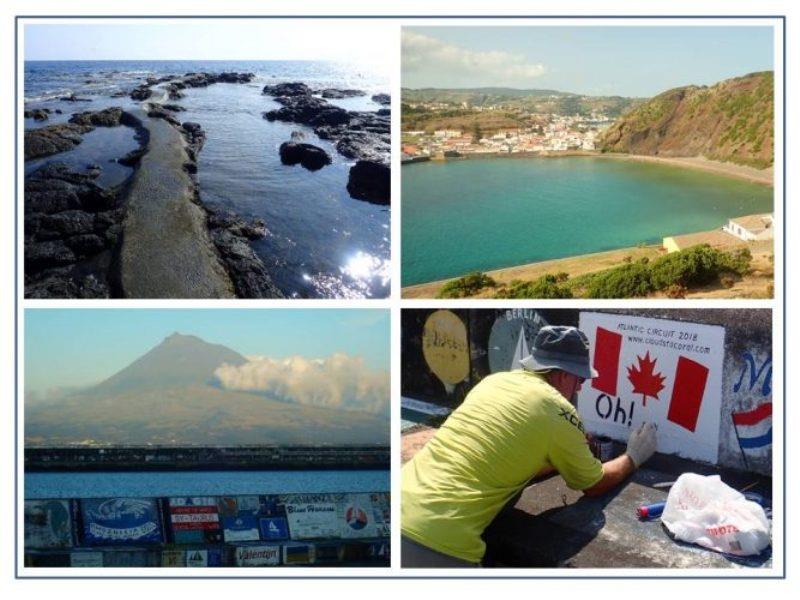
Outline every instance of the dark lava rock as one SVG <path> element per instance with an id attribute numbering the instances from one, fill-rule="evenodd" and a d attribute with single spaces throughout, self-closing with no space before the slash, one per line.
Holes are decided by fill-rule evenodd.
<path id="1" fill-rule="evenodd" d="M 217 83 L 250 83 L 256 75 L 252 73 L 222 72 L 218 74 L 208 73 L 188 73 L 180 80 L 185 87 L 205 87 Z"/>
<path id="2" fill-rule="evenodd" d="M 224 228 L 236 236 L 253 240 L 262 238 L 266 236 L 268 232 L 265 222 L 261 219 L 255 219 L 252 221 L 248 221 L 232 212 L 226 212 L 208 211 L 207 222 L 210 229 L 215 229 Z"/>
<path id="3" fill-rule="evenodd" d="M 110 292 L 106 273 L 110 257 L 99 253 L 115 248 L 119 241 L 124 210 L 116 207 L 116 195 L 96 185 L 93 181 L 96 175 L 75 172 L 62 163 L 49 163 L 25 178 L 24 227 L 25 253 L 25 296 L 31 298 L 89 298 L 108 297 Z"/>
<path id="4" fill-rule="evenodd" d="M 235 235 L 227 229 L 212 229 L 211 236 L 233 282 L 237 296 L 244 298 L 283 298 L 284 296 L 273 282 L 263 263 L 251 247 L 246 238 Z"/>
<path id="5" fill-rule="evenodd" d="M 93 212 L 112 208 L 114 203 L 114 194 L 95 184 L 92 175 L 77 173 L 62 163 L 55 162 L 47 164 L 26 177 L 24 187 L 24 213 L 33 213 L 50 214 L 77 209 Z"/>
<path id="6" fill-rule="evenodd" d="M 330 99 L 340 99 L 356 97 L 365 96 L 367 92 L 355 89 L 344 89 L 329 88 L 319 91 L 323 98 Z"/>
<path id="7" fill-rule="evenodd" d="M 77 275 L 71 267 L 53 269 L 43 272 L 37 280 L 25 281 L 25 297 L 35 299 L 64 298 L 77 298 L 81 299 L 98 298 L 108 298 L 110 294 L 108 284 L 99 280 L 94 274 L 84 275 Z"/>
<path id="8" fill-rule="evenodd" d="M 71 102 L 91 102 L 91 99 L 87 98 L 79 97 L 73 93 L 68 96 L 64 96 L 57 99 L 60 101 Z"/>
<path id="9" fill-rule="evenodd" d="M 24 153 L 25 161 L 51 155 L 72 149 L 82 142 L 82 135 L 93 128 L 75 124 L 59 124 L 25 131 L 24 138 Z"/>
<path id="10" fill-rule="evenodd" d="M 382 94 L 376 94 L 371 97 L 372 101 L 384 105 L 391 105 L 391 99 L 390 95 L 381 93 Z"/>
<path id="11" fill-rule="evenodd" d="M 282 108 L 264 113 L 264 118 L 270 121 L 276 120 L 294 122 L 315 126 L 334 126 L 349 123 L 351 116 L 349 112 L 339 107 L 330 104 L 323 99 L 311 96 L 296 95 L 277 97 L 275 100 L 283 104 Z"/>
<path id="12" fill-rule="evenodd" d="M 141 85 L 132 90 L 130 94 L 131 99 L 138 101 L 142 101 L 146 100 L 152 96 L 152 92 L 148 85 Z"/>
<path id="13" fill-rule="evenodd" d="M 116 162 L 125 166 L 132 167 L 138 164 L 141 159 L 147 151 L 146 147 L 143 146 L 130 152 L 123 157 L 119 158 Z"/>
<path id="14" fill-rule="evenodd" d="M 66 265 L 75 262 L 76 258 L 75 253 L 67 246 L 63 240 L 48 241 L 26 244 L 25 251 L 25 266 L 26 270 L 36 270 L 50 267 Z"/>
<path id="15" fill-rule="evenodd" d="M 307 169 L 313 171 L 318 170 L 331 163 L 331 158 L 323 149 L 310 144 L 290 142 L 283 142 L 279 148 L 281 162 L 286 165 L 291 165 L 300 164 Z"/>
<path id="16" fill-rule="evenodd" d="M 188 144 L 190 152 L 190 157 L 192 160 L 196 160 L 196 154 L 200 152 L 206 140 L 206 135 L 200 124 L 195 122 L 184 122 L 181 126 L 182 132 Z"/>
<path id="17" fill-rule="evenodd" d="M 390 116 L 392 111 L 388 108 L 382 108 L 378 110 L 377 109 L 376 114 L 380 116 Z"/>
<path id="18" fill-rule="evenodd" d="M 162 107 L 164 109 L 173 112 L 181 112 L 186 110 L 185 108 L 179 105 L 175 104 L 163 104 Z"/>
<path id="19" fill-rule="evenodd" d="M 38 109 L 32 109 L 24 111 L 24 118 L 28 119 L 31 118 L 37 121 L 43 121 L 48 120 L 51 110 L 47 108 L 40 108 Z"/>
<path id="20" fill-rule="evenodd" d="M 306 84 L 298 82 L 292 83 L 284 83 L 273 85 L 266 85 L 261 92 L 266 95 L 277 96 L 294 96 L 309 95 L 313 92 Z"/>
<path id="21" fill-rule="evenodd" d="M 40 228 L 46 229 L 57 232 L 59 237 L 70 236 L 93 233 L 95 219 L 93 214 L 80 210 L 68 210 L 53 214 L 45 214 L 41 220 Z"/>
<path id="22" fill-rule="evenodd" d="M 109 127 L 120 126 L 123 114 L 123 110 L 117 107 L 113 107 L 98 111 L 91 111 L 73 114 L 69 119 L 69 123 L 85 126 L 96 127 L 96 126 Z"/>
<path id="23" fill-rule="evenodd" d="M 117 107 L 112 107 L 100 111 L 75 113 L 66 124 L 59 124 L 25 131 L 24 151 L 26 160 L 47 156 L 72 149 L 82 141 L 82 136 L 98 126 L 109 127 L 123 125 L 142 130 L 141 124 L 137 118 Z"/>
<path id="24" fill-rule="evenodd" d="M 169 112 L 157 106 L 155 106 L 147 112 L 148 117 L 155 118 L 163 119 L 175 126 L 178 127 L 180 126 L 180 122 Z"/>
<path id="25" fill-rule="evenodd" d="M 350 159 L 389 163 L 391 152 L 390 118 L 367 112 L 350 112 L 351 119 L 348 125 L 315 127 L 315 132 L 320 138 L 335 141 L 337 150 L 341 154 Z"/>
<path id="26" fill-rule="evenodd" d="M 344 156 L 351 159 L 362 160 L 369 160 L 379 162 L 383 161 L 388 162 L 390 151 L 390 145 L 389 141 L 369 132 L 359 131 L 351 131 L 346 133 L 337 141 L 336 146 L 337 151 Z"/>
<path id="27" fill-rule="evenodd" d="M 284 298 L 283 293 L 275 285 L 262 261 L 251 247 L 248 240 L 264 237 L 267 233 L 266 224 L 260 219 L 249 222 L 233 213 L 217 211 L 207 208 L 207 223 L 211 237 L 230 276 L 238 296 L 244 298 Z"/>
<path id="28" fill-rule="evenodd" d="M 118 91 L 113 93 L 109 96 L 112 98 L 120 98 L 125 97 L 129 95 L 127 92 L 123 91 Z"/>
<path id="29" fill-rule="evenodd" d="M 106 240 L 95 234 L 83 234 L 70 237 L 65 240 L 66 245 L 74 251 L 77 256 L 84 257 L 91 256 L 101 251 L 106 247 Z"/>
<path id="30" fill-rule="evenodd" d="M 186 86 L 180 82 L 172 82 L 167 87 L 168 97 L 172 100 L 178 100 L 184 98 L 184 94 L 179 90 L 183 90 Z"/>
<path id="31" fill-rule="evenodd" d="M 254 73 L 223 72 L 216 76 L 216 82 L 223 83 L 250 83 L 255 77 Z"/>
<path id="32" fill-rule="evenodd" d="M 378 204 L 389 205 L 391 192 L 391 170 L 387 164 L 371 161 L 360 160 L 350 169 L 347 187 L 348 191 L 353 198 L 367 201 Z"/>

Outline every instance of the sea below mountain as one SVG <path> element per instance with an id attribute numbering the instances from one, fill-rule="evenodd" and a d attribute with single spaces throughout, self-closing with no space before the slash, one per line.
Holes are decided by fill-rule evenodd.
<path id="1" fill-rule="evenodd" d="M 310 471 L 228 471 L 114 472 L 43 472 L 26 473 L 24 479 L 24 494 L 26 499 L 53 498 L 205 496 L 226 495 L 357 492 L 375 492 L 390 491 L 390 472 L 378 470 Z"/>
<path id="2" fill-rule="evenodd" d="M 406 286 L 460 276 L 476 270 L 483 271 L 645 244 L 661 243 L 662 237 L 719 228 L 731 217 L 773 211 L 773 188 L 704 172 L 664 165 L 622 160 L 606 157 L 566 157 L 562 158 L 527 158 L 473 159 L 413 164 L 402 167 L 402 284 Z"/>

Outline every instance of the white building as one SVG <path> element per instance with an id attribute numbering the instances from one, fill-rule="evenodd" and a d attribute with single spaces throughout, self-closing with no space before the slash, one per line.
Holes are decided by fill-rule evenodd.
<path id="1" fill-rule="evenodd" d="M 723 228 L 724 231 L 736 237 L 745 241 L 752 241 L 773 239 L 774 235 L 773 214 L 758 214 L 732 218 Z"/>

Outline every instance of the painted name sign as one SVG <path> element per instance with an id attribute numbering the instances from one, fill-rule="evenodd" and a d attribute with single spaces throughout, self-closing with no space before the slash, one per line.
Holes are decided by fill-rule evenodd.
<path id="1" fill-rule="evenodd" d="M 584 384 L 578 396 L 578 409 L 587 431 L 626 441 L 632 429 L 646 421 L 658 424 L 658 451 L 715 463 L 718 457 L 722 377 L 725 331 L 722 327 L 632 316 L 582 312 L 580 316 L 580 328 L 590 340 L 590 359 L 599 376 Z"/>
<path id="2" fill-rule="evenodd" d="M 91 544 L 107 544 L 133 542 L 163 542 L 158 506 L 156 500 L 148 498 L 111 498 L 109 499 L 89 499 L 81 500 L 81 507 L 84 526 L 84 541 Z"/>

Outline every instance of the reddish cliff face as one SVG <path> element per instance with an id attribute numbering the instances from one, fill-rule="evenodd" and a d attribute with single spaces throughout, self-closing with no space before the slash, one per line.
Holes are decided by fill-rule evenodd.
<path id="1" fill-rule="evenodd" d="M 628 112 L 606 131 L 600 140 L 599 147 L 601 151 L 672 157 L 703 156 L 709 159 L 732 162 L 762 168 L 773 165 L 774 85 L 773 72 L 760 72 L 722 81 L 710 87 L 687 86 L 666 91 Z"/>

